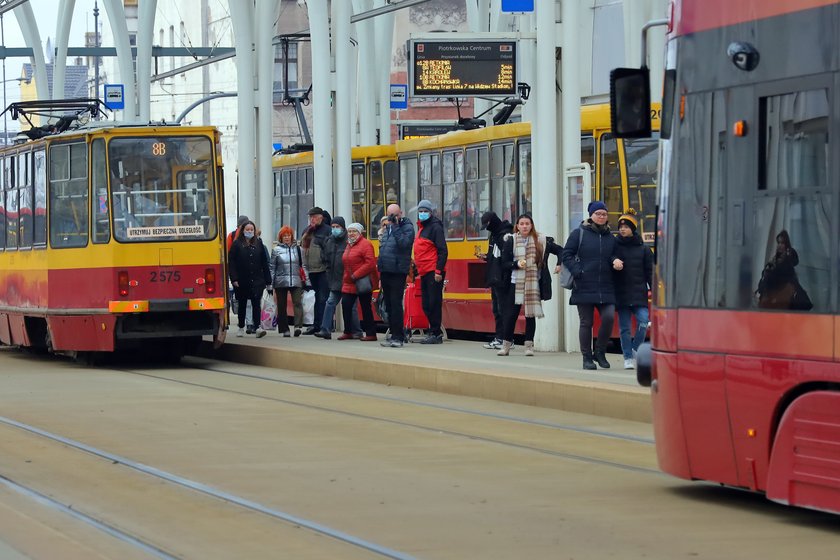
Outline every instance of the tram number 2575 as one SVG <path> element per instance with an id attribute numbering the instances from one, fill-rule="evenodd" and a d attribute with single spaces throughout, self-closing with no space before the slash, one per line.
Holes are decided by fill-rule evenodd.
<path id="1" fill-rule="evenodd" d="M 151 271 L 150 276 L 150 282 L 155 283 L 177 282 L 181 280 L 181 275 L 180 271 Z"/>

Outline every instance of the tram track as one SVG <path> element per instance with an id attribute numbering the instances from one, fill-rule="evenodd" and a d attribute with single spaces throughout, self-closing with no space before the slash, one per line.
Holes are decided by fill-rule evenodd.
<path id="1" fill-rule="evenodd" d="M 661 471 L 652 464 L 648 466 L 636 465 L 604 457 L 590 456 L 513 441 L 487 435 L 491 430 L 478 426 L 471 432 L 447 428 L 445 422 L 427 423 L 412 422 L 296 400 L 249 391 L 227 388 L 216 385 L 155 374 L 145 371 L 126 369 L 113 369 L 123 373 L 148 377 L 180 384 L 288 405 L 315 411 L 335 414 L 455 437 L 513 448 L 580 462 L 647 474 L 662 476 Z M 456 407 L 433 404 L 415 400 L 385 396 L 359 391 L 332 388 L 247 373 L 235 372 L 218 368 L 196 367 L 191 366 L 179 370 L 185 373 L 191 371 L 208 372 L 260 382 L 285 385 L 306 390 L 322 391 L 364 399 L 372 399 L 400 405 L 434 409 L 443 413 L 472 416 L 484 420 L 517 424 L 532 429 L 545 429 L 566 432 L 578 437 L 612 440 L 622 446 L 631 445 L 641 445 L 652 449 L 652 439 L 576 426 L 547 422 Z"/>

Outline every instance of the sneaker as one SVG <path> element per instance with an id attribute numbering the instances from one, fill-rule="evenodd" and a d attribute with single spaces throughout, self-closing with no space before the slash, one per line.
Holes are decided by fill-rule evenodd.
<path id="1" fill-rule="evenodd" d="M 336 339 L 339 340 L 347 340 L 355 338 L 356 337 L 352 334 L 348 333 L 343 333 Z"/>
<path id="2" fill-rule="evenodd" d="M 315 327 L 309 327 L 304 330 L 303 330 L 302 334 L 307 335 L 313 335 L 316 331 Z"/>
<path id="3" fill-rule="evenodd" d="M 325 340 L 330 340 L 332 337 L 330 332 L 328 331 L 321 331 L 320 335 L 320 339 L 321 338 Z"/>
<path id="4" fill-rule="evenodd" d="M 299 328 L 295 328 L 294 333 L 294 337 L 299 337 L 301 334 L 301 329 Z M 315 334 L 317 334 L 316 332 Z"/>
<path id="5" fill-rule="evenodd" d="M 502 347 L 502 343 L 499 339 L 495 339 L 491 342 L 483 344 L 483 348 L 488 349 L 499 349 Z"/>
<path id="6" fill-rule="evenodd" d="M 325 332 L 326 334 L 330 334 L 326 331 L 324 330 L 320 330 L 316 332 L 312 335 L 318 338 L 325 338 L 324 336 Z"/>
<path id="7" fill-rule="evenodd" d="M 265 330 L 261 328 L 259 328 L 255 330 L 256 338 L 261 338 L 265 336 L 267 334 Z"/>
<path id="8" fill-rule="evenodd" d="M 635 369 L 635 361 L 631 358 L 624 360 L 624 369 L 629 370 Z"/>
<path id="9" fill-rule="evenodd" d="M 256 331 L 253 328 L 249 327 L 245 330 L 245 333 L 250 335 L 251 334 L 255 334 Z"/>
<path id="10" fill-rule="evenodd" d="M 283 337 L 287 338 L 290 337 L 291 337 L 291 332 L 287 330 L 288 331 L 283 332 Z"/>
<path id="11" fill-rule="evenodd" d="M 400 348 L 404 345 L 403 341 L 391 338 L 380 343 L 381 347 L 387 347 Z"/>
<path id="12" fill-rule="evenodd" d="M 236 333 L 236 337 L 244 337 L 245 333 L 245 332 L 244 328 L 240 327 L 237 331 Z"/>
<path id="13" fill-rule="evenodd" d="M 360 338 L 360 340 L 364 342 L 365 341 L 378 341 L 377 336 L 373 335 L 367 335 Z"/>
<path id="14" fill-rule="evenodd" d="M 442 344 L 443 340 L 442 335 L 428 335 L 426 338 L 420 341 L 421 344 Z"/>

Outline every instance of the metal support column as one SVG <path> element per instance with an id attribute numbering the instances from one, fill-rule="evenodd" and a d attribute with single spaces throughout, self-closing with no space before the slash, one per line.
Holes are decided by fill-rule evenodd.
<path id="1" fill-rule="evenodd" d="M 66 63 L 70 29 L 75 2 L 75 0 L 61 0 L 59 4 L 58 18 L 56 24 L 56 54 L 53 69 L 53 99 L 64 99 L 64 89 L 66 78 Z"/>
<path id="2" fill-rule="evenodd" d="M 113 34 L 117 54 L 120 79 L 124 85 L 125 107 L 123 114 L 123 119 L 128 122 L 136 120 L 137 116 L 136 80 L 131 48 L 126 20 L 125 11 L 121 0 L 104 0 L 103 3 L 105 7 Z"/>
<path id="3" fill-rule="evenodd" d="M 274 46 L 272 42 L 274 27 L 276 2 L 272 0 L 257 0 L 255 25 L 256 31 L 257 74 L 258 86 L 256 102 L 257 106 L 255 122 L 257 130 L 256 139 L 256 150 L 258 217 L 260 226 L 263 231 L 263 240 L 269 248 L 281 225 L 275 223 L 276 229 L 272 226 L 274 215 L 274 200 L 272 167 L 273 107 L 274 57 Z"/>
<path id="4" fill-rule="evenodd" d="M 314 205 L 333 210 L 333 181 L 332 140 L 333 131 L 331 109 L 330 50 L 329 25 L 328 18 L 329 14 L 327 0 L 309 0 L 307 4 L 310 24 L 312 59 L 313 109 L 314 171 L 315 188 L 314 197 Z"/>
<path id="5" fill-rule="evenodd" d="M 137 62 L 136 67 L 138 95 L 137 104 L 137 112 L 140 122 L 145 123 L 150 122 L 151 68 L 153 34 L 157 0 L 144 0 L 139 5 L 139 14 L 137 44 Z"/>
<path id="6" fill-rule="evenodd" d="M 253 55 L 253 30 L 254 10 L 253 3 L 249 0 L 230 0 L 230 12 L 234 35 L 234 44 L 238 61 L 237 65 L 238 121 L 238 174 L 239 178 L 238 201 L 238 213 L 248 215 L 254 222 L 258 217 L 256 213 L 255 164 L 255 137 Z"/>
<path id="7" fill-rule="evenodd" d="M 28 47 L 32 48 L 33 54 L 31 61 L 32 62 L 38 99 L 43 100 L 49 100 L 49 95 L 48 82 L 45 59 L 43 51 L 41 47 L 40 36 L 37 24 L 32 7 L 29 3 L 14 8 L 14 13 Z"/>
<path id="8" fill-rule="evenodd" d="M 334 40 L 333 49 L 335 56 L 335 91 L 334 95 L 335 113 L 335 164 L 334 175 L 336 179 L 334 212 L 345 217 L 352 217 L 351 156 L 351 105 L 356 87 L 352 80 L 351 64 L 355 61 L 355 52 L 350 42 L 350 33 L 352 10 L 350 2 L 339 2 L 333 1 L 331 5 L 332 9 L 332 36 Z M 372 232 L 366 232 L 368 237 Z"/>
<path id="9" fill-rule="evenodd" d="M 391 70 L 391 59 L 393 47 L 394 21 L 393 12 L 377 17 L 375 21 L 376 33 L 376 64 L 378 75 L 377 81 L 378 85 L 379 125 L 379 144 L 390 144 L 392 140 L 391 135 L 390 88 Z M 376 7 L 385 7 L 385 0 L 376 0 Z"/>

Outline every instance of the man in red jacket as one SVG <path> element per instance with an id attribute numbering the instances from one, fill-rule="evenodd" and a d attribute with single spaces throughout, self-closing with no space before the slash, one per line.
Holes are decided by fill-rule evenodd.
<path id="1" fill-rule="evenodd" d="M 422 308 L 429 321 L 429 335 L 420 342 L 423 344 L 440 344 L 443 340 L 441 327 L 444 279 L 448 252 L 445 233 L 441 221 L 433 215 L 434 205 L 428 200 L 421 200 L 417 207 L 419 230 L 414 242 L 414 259 L 417 272 L 421 280 L 421 286 Z"/>

